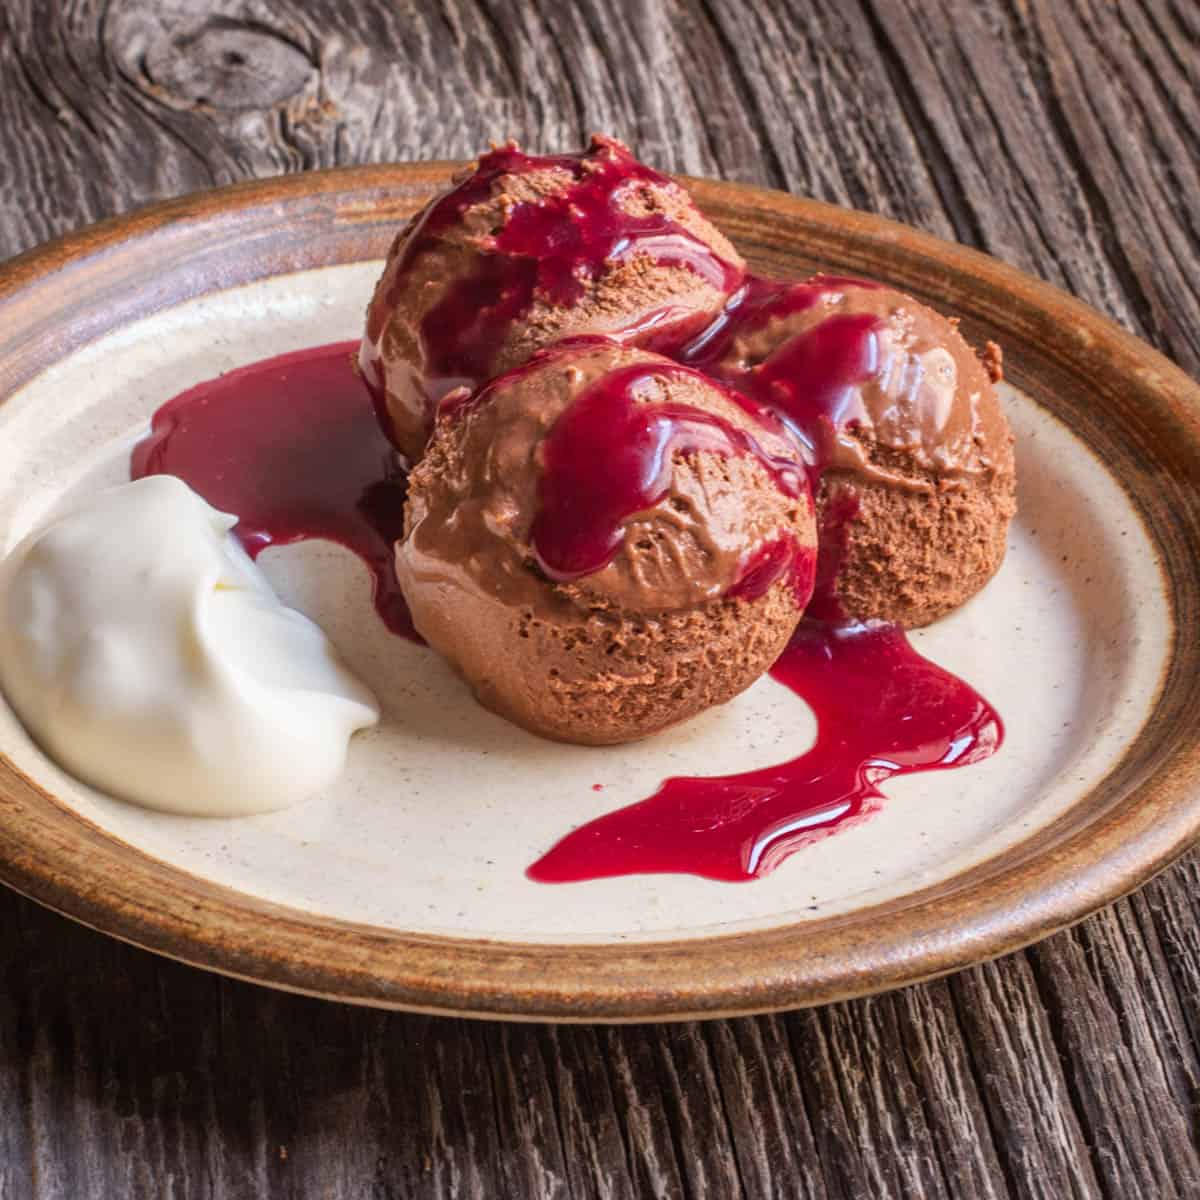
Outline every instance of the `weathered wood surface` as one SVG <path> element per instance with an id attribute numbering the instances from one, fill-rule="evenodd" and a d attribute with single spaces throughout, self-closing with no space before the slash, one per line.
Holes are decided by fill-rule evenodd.
<path id="1" fill-rule="evenodd" d="M 219 980 L 104 939 L 6 893 L 0 899 L 0 1197 L 75 1200 L 118 1197 L 697 1197 L 1192 1197 L 1200 1195 L 1200 942 L 1195 855 L 1125 902 L 1026 953 L 903 993 L 786 1016 L 674 1027 L 592 1028 L 509 1027 L 359 1011 Z M 884 213 L 980 247 L 1077 293 L 1197 372 L 1200 367 L 1200 7 L 1190 0 L 808 0 L 515 2 L 511 0 L 6 0 L 0 7 L 0 255 L 158 198 L 241 178 L 358 161 L 471 155 L 486 139 L 515 135 L 535 149 L 574 145 L 592 128 L 613 131 L 662 167 L 766 183 Z"/>

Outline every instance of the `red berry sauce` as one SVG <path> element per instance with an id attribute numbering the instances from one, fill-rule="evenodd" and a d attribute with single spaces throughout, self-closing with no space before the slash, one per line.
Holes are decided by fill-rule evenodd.
<path id="1" fill-rule="evenodd" d="M 894 775 L 964 766 L 987 758 L 999 746 L 1003 732 L 999 716 L 971 687 L 913 651 L 902 631 L 893 626 L 835 625 L 804 621 L 770 674 L 806 701 L 817 716 L 817 741 L 805 754 L 775 766 L 725 777 L 670 777 L 652 797 L 595 819 L 562 839 L 527 872 L 540 882 L 565 882 L 636 873 L 687 873 L 724 881 L 745 881 L 769 873 L 791 853 L 879 806 L 879 785 Z"/>
<path id="2" fill-rule="evenodd" d="M 133 449 L 131 478 L 154 474 L 177 475 L 211 505 L 240 518 L 234 531 L 252 558 L 267 547 L 318 537 L 339 543 L 361 557 L 373 576 L 375 606 L 389 630 L 418 641 L 394 573 L 392 544 L 402 535 L 406 480 L 352 364 L 357 343 L 342 343 L 286 354 L 234 370 L 182 393 L 156 410 L 149 435 Z"/>
<path id="3" fill-rule="evenodd" d="M 395 308 L 410 265 L 472 208 L 488 200 L 498 179 L 537 172 L 562 172 L 573 181 L 562 190 L 513 206 L 501 228 L 489 238 L 487 255 L 479 255 L 476 271 L 454 282 L 420 323 L 428 375 L 425 387 L 434 401 L 453 387 L 477 384 L 492 372 L 496 352 L 515 322 L 527 315 L 537 296 L 564 307 L 579 301 L 588 282 L 621 261 L 640 254 L 661 266 L 685 268 L 723 293 L 733 292 L 743 279 L 742 268 L 719 257 L 703 240 L 662 211 L 631 212 L 622 202 L 637 184 L 674 187 L 668 178 L 637 161 L 622 144 L 600 137 L 587 155 L 531 156 L 508 144 L 481 156 L 472 175 L 432 203 L 420 217 L 393 269 L 393 286 L 382 304 L 372 304 L 362 351 L 362 366 L 379 408 L 381 383 L 376 346 L 387 315 Z M 669 305 L 644 321 L 639 332 L 662 324 L 677 341 L 695 332 L 695 323 Z"/>
<path id="4" fill-rule="evenodd" d="M 530 535 L 539 566 L 552 581 L 570 581 L 601 570 L 622 547 L 625 520 L 660 503 L 669 491 L 674 455 L 702 452 L 724 456 L 748 455 L 758 460 L 783 494 L 811 503 L 803 467 L 793 458 L 770 457 L 752 435 L 716 415 L 690 406 L 644 400 L 639 397 L 665 375 L 662 366 L 636 364 L 610 372 L 590 385 L 558 419 L 543 443 L 543 472 L 539 488 L 539 508 Z M 790 570 L 801 608 L 811 593 L 815 557 L 791 536 L 782 536 L 750 555 L 731 591 L 752 600 Z M 690 375 L 688 368 L 674 366 L 671 374 Z"/>

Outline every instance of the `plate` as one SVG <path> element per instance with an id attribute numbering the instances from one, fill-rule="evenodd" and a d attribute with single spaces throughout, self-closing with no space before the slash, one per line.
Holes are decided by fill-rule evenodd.
<path id="1" fill-rule="evenodd" d="M 315 617 L 386 702 L 384 725 L 355 740 L 346 774 L 331 791 L 288 813 L 226 821 L 163 816 L 117 802 L 81 785 L 49 763 L 0 705 L 0 878 L 30 897 L 97 929 L 205 969 L 349 1002 L 469 1015 L 556 1020 L 644 1020 L 745 1013 L 824 1002 L 914 982 L 1023 946 L 1134 888 L 1184 850 L 1200 831 L 1200 665 L 1194 636 L 1200 593 L 1200 389 L 1156 352 L 1066 295 L 981 255 L 876 217 L 741 185 L 687 179 L 699 203 L 760 270 L 799 276 L 815 269 L 878 277 L 960 317 L 970 340 L 998 340 L 1006 351 L 1005 401 L 1017 436 L 1020 511 L 1003 571 L 973 603 L 913 638 L 918 650 L 965 678 L 996 705 L 1008 725 L 1005 747 L 982 765 L 891 780 L 876 816 L 795 854 L 766 879 L 736 885 L 683 876 L 640 876 L 549 887 L 526 880 L 523 869 L 576 824 L 651 793 L 663 776 L 743 770 L 795 755 L 814 730 L 807 708 L 770 679 L 685 727 L 636 746 L 592 750 L 543 742 L 482 711 L 434 654 L 387 634 L 374 616 L 365 569 L 337 547 L 319 541 L 268 551 L 260 560 L 286 599 Z M 207 377 L 281 352 L 353 338 L 395 228 L 447 179 L 455 164 L 355 168 L 241 185 L 164 204 L 60 240 L 0 267 L 0 550 L 6 550 L 66 497 L 126 478 L 128 451 L 162 401 Z"/>

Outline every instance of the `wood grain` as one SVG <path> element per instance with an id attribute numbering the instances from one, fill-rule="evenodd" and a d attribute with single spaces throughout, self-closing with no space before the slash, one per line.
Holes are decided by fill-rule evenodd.
<path id="1" fill-rule="evenodd" d="M 512 1028 L 355 1011 L 212 978 L 99 937 L 6 894 L 0 898 L 0 1196 L 74 1199 L 117 1196 L 778 1196 L 1128 1197 L 1198 1195 L 1197 1110 L 1200 961 L 1194 856 L 1101 916 L 1026 953 L 897 995 L 781 1017 L 666 1028 Z M 87 222 L 196 187 L 338 163 L 469 155 L 488 139 L 514 135 L 539 150 L 575 143 L 594 127 L 617 133 L 661 167 L 780 186 L 883 213 L 978 246 L 1073 291 L 1196 371 L 1200 362 L 1200 12 L 1180 0 L 1008 0 L 818 0 L 784 3 L 417 2 L 12 0 L 0 8 L 0 253 L 11 253 Z"/>

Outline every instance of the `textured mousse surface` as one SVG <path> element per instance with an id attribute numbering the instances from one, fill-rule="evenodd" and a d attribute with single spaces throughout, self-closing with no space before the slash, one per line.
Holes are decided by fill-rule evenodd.
<path id="1" fill-rule="evenodd" d="M 484 704 L 536 732 L 562 740 L 600 744 L 641 738 L 733 697 L 767 669 L 785 645 L 811 592 L 815 546 L 814 510 L 791 441 L 739 400 L 699 374 L 649 353 L 597 341 L 549 352 L 492 383 L 465 405 L 444 408 L 426 455 L 411 474 L 404 540 L 397 545 L 397 574 L 420 633 L 462 673 Z M 627 443 L 645 451 L 631 477 L 654 477 L 635 512 L 594 514 L 587 507 L 588 461 L 557 461 L 592 411 L 601 426 L 636 421 Z M 609 551 L 583 571 L 562 568 L 565 546 L 589 546 L 611 532 Z M 619 483 L 622 465 L 606 458 L 601 469 Z"/>
<path id="2" fill-rule="evenodd" d="M 988 582 L 1004 558 L 1008 525 L 1015 511 L 1015 476 L 1011 434 L 992 381 L 1001 372 L 998 348 L 989 346 L 982 361 L 959 333 L 955 323 L 900 292 L 866 283 L 820 277 L 798 285 L 761 285 L 726 336 L 710 371 L 774 407 L 799 430 L 821 477 L 816 493 L 820 539 L 817 606 L 861 619 L 876 618 L 915 628 L 930 623 L 961 605 Z"/>
<path id="3" fill-rule="evenodd" d="M 533 352 L 569 335 L 612 334 L 629 343 L 686 337 L 708 322 L 740 282 L 745 264 L 729 242 L 700 213 L 683 187 L 635 160 L 621 143 L 596 135 L 584 154 L 535 157 L 507 144 L 483 156 L 449 191 L 428 204 L 395 239 L 369 308 L 360 361 L 386 428 L 402 452 L 415 462 L 424 448 L 438 399 L 459 386 L 471 387 L 526 360 Z"/>

